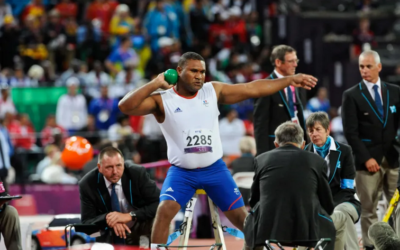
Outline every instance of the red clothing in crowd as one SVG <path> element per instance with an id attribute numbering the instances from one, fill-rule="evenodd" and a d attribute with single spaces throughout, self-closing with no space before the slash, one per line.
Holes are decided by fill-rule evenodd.
<path id="1" fill-rule="evenodd" d="M 63 142 L 65 141 L 68 136 L 68 132 L 62 127 L 58 125 L 55 127 L 46 126 L 41 132 L 41 140 L 42 146 L 45 146 L 54 143 L 54 135 L 62 133 L 63 137 Z"/>
<path id="2" fill-rule="evenodd" d="M 102 31 L 106 33 L 110 32 L 109 31 L 109 24 L 114 13 L 115 8 L 118 6 L 118 3 L 114 1 L 110 0 L 103 3 L 102 3 L 95 1 L 90 4 L 87 10 L 87 11 L 86 15 L 89 20 L 92 20 L 96 18 L 100 20 L 102 25 Z"/>
<path id="3" fill-rule="evenodd" d="M 31 15 L 36 17 L 40 17 L 41 16 L 45 13 L 45 9 L 43 5 L 38 5 L 31 3 L 27 5 L 24 10 L 21 17 L 23 21 L 27 18 L 27 16 Z"/>
<path id="4" fill-rule="evenodd" d="M 247 42 L 247 38 L 246 25 L 245 21 L 242 19 L 238 19 L 240 20 L 233 21 L 229 21 L 226 26 L 232 36 L 235 35 L 238 37 L 240 42 L 245 43 Z"/>
<path id="5" fill-rule="evenodd" d="M 233 35 L 237 36 L 239 41 L 243 43 L 247 43 L 247 38 L 246 25 L 245 21 L 241 19 L 238 20 L 212 24 L 210 27 L 209 32 L 209 43 L 212 44 L 216 42 L 217 42 L 217 40 L 218 36 L 223 43 L 225 48 L 231 48 L 233 45 Z"/>
<path id="6" fill-rule="evenodd" d="M 36 142 L 35 131 L 32 126 L 23 126 L 17 121 L 12 121 L 7 127 L 8 130 L 10 134 L 11 140 L 15 148 L 18 148 L 31 149 L 32 147 L 35 143 Z"/>
<path id="7" fill-rule="evenodd" d="M 243 120 L 244 126 L 245 126 L 246 134 L 246 135 L 250 136 L 254 136 L 254 126 L 252 122 L 248 120 Z"/>
<path id="8" fill-rule="evenodd" d="M 144 119 L 144 116 L 130 116 L 129 119 L 130 125 L 134 132 L 137 133 L 141 134 L 142 132 L 143 123 Z"/>
<path id="9" fill-rule="evenodd" d="M 59 12 L 61 16 L 62 20 L 63 20 L 68 17 L 76 17 L 77 15 L 77 7 L 76 3 L 71 2 L 69 3 L 65 3 L 64 2 L 57 4 L 55 7 Z"/>

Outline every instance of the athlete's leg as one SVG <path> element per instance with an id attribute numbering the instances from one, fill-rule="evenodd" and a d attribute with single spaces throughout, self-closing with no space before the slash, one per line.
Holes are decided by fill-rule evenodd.
<path id="1" fill-rule="evenodd" d="M 240 230 L 243 231 L 244 223 L 245 219 L 248 214 L 247 210 L 246 210 L 245 206 L 243 206 L 232 210 L 226 211 L 224 213 L 231 223 Z"/>
<path id="2" fill-rule="evenodd" d="M 201 182 L 207 194 L 213 201 L 224 213 L 227 217 L 238 229 L 243 230 L 244 225 L 244 221 L 247 215 L 242 196 L 238 188 L 225 164 L 222 160 L 220 160 L 208 167 L 203 170 L 201 176 L 202 177 Z"/>
<path id="3" fill-rule="evenodd" d="M 168 229 L 171 222 L 180 209 L 181 207 L 179 203 L 175 201 L 171 200 L 164 200 L 159 204 L 154 222 L 153 227 L 153 229 L 151 237 L 151 242 L 154 243 L 163 244 L 167 243 L 169 230 Z"/>
<path id="4" fill-rule="evenodd" d="M 186 203 L 191 199 L 197 188 L 198 184 L 195 171 L 172 166 L 169 170 L 166 178 L 163 184 L 160 195 L 160 203 L 157 210 L 152 230 L 151 239 L 152 244 L 163 244 L 167 243 L 170 223 L 181 207 L 186 207 Z"/>

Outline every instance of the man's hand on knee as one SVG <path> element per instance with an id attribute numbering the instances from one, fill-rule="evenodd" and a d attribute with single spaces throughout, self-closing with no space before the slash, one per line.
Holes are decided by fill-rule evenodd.
<path id="1" fill-rule="evenodd" d="M 117 223 L 113 228 L 115 233 L 118 237 L 126 239 L 126 230 L 129 233 L 131 233 L 130 229 L 128 228 L 126 224 L 122 223 Z"/>

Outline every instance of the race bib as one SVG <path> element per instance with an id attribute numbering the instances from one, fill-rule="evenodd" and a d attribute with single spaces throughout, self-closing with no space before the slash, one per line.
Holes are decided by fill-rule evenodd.
<path id="1" fill-rule="evenodd" d="M 212 130 L 202 129 L 195 129 L 191 130 L 188 130 L 183 132 L 184 147 L 184 153 L 201 153 L 212 152 L 213 135 Z"/>

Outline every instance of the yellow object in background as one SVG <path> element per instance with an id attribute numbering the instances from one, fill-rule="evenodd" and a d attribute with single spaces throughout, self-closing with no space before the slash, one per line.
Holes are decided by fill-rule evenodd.
<path id="1" fill-rule="evenodd" d="M 390 202 L 389 207 L 386 212 L 384 217 L 382 221 L 384 222 L 388 222 L 394 210 L 395 208 L 396 210 L 397 204 L 398 204 L 400 195 L 399 196 L 399 192 L 396 188 L 396 190 Z"/>

